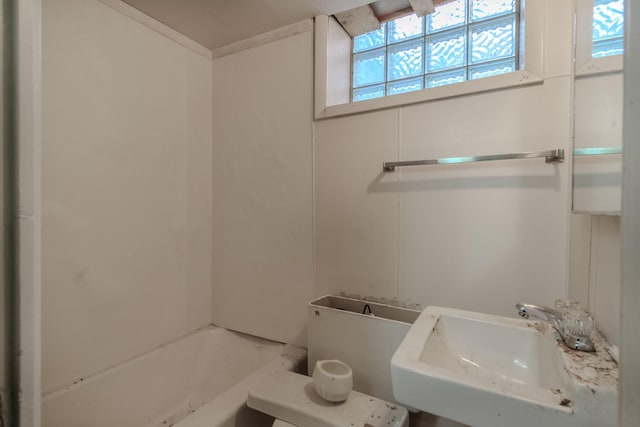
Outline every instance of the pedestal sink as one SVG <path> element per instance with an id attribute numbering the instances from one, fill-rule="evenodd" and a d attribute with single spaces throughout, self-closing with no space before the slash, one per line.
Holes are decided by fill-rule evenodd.
<path id="1" fill-rule="evenodd" d="M 594 339 L 595 353 L 577 352 L 566 347 L 553 327 L 546 323 L 429 306 L 418 318 L 392 358 L 391 369 L 393 390 L 396 400 L 406 405 L 476 427 L 552 427 L 591 426 L 604 427 L 617 425 L 617 366 L 603 347 L 605 343 L 599 333 Z"/>

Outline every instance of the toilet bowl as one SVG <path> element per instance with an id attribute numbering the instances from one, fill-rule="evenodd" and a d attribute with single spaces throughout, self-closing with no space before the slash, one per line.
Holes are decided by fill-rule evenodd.
<path id="1" fill-rule="evenodd" d="M 313 378 L 287 371 L 279 371 L 267 377 L 248 392 L 247 406 L 276 418 L 274 426 L 285 427 L 297 426 L 302 427 L 341 427 L 346 426 L 397 427 L 407 427 L 409 423 L 409 417 L 407 409 L 399 405 L 392 403 L 352 390 L 344 401 L 338 402 L 331 402 L 320 397 L 315 389 Z"/>

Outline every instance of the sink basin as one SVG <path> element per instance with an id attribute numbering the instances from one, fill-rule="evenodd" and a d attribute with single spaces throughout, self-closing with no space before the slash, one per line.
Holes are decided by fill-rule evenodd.
<path id="1" fill-rule="evenodd" d="M 577 426 L 616 426 L 617 367 L 598 340 L 600 351 L 597 355 L 573 351 L 565 347 L 555 329 L 547 323 L 437 307 L 427 307 L 418 318 L 392 358 L 391 369 L 393 390 L 396 400 L 408 406 L 476 427 Z M 584 369 L 594 371 L 599 381 L 584 380 Z M 598 378 L 606 371 L 607 378 Z"/>

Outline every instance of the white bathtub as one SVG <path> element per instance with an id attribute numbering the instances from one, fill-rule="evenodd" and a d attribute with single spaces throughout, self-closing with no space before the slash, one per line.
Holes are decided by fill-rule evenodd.
<path id="1" fill-rule="evenodd" d="M 272 419 L 245 406 L 247 392 L 251 385 L 270 372 L 281 369 L 297 370 L 302 366 L 306 354 L 304 350 L 214 327 L 207 327 L 174 342 L 96 375 L 79 381 L 72 385 L 43 396 L 43 427 L 218 427 L 270 425 Z"/>

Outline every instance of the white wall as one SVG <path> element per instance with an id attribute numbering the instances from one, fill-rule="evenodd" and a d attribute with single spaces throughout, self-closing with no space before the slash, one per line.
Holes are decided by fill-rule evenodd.
<path id="1" fill-rule="evenodd" d="M 611 216 L 571 215 L 571 251 L 569 296 L 573 299 L 580 301 L 582 307 L 590 312 L 596 321 L 596 326 L 605 336 L 611 344 L 620 345 L 621 293 L 621 249 L 620 216 Z"/>
<path id="2" fill-rule="evenodd" d="M 570 2 L 547 9 L 545 32 L 545 84 L 508 89 L 331 119 L 316 122 L 315 143 L 316 285 L 318 294 L 338 293 L 383 299 L 410 306 L 441 305 L 513 316 L 515 302 L 522 301 L 549 305 L 567 292 L 568 216 L 570 195 L 569 164 L 549 165 L 540 160 L 501 162 L 466 165 L 408 168 L 389 174 L 382 173 L 382 161 L 406 160 L 571 148 L 572 79 L 571 74 L 571 7 Z"/>
<path id="3" fill-rule="evenodd" d="M 213 60 L 213 201 L 213 261 L 214 281 L 213 320 L 217 325 L 275 340 L 306 344 L 306 305 L 313 297 L 312 104 L 313 35 L 309 24 L 307 31 Z"/>
<path id="4" fill-rule="evenodd" d="M 547 8 L 545 31 L 545 83 L 318 121 L 311 123 L 312 35 L 298 35 L 214 60 L 214 322 L 226 327 L 281 340 L 296 339 L 305 322 L 304 305 L 314 294 L 341 293 L 387 300 L 409 306 L 441 305 L 511 315 L 518 300 L 552 305 L 554 298 L 567 295 L 568 215 L 570 204 L 569 164 L 547 165 L 541 159 L 433 168 L 420 168 L 383 175 L 380 165 L 387 160 L 498 153 L 571 147 L 572 81 L 571 4 Z M 309 196 L 312 169 L 314 182 L 313 212 Z M 309 231 L 313 214 L 315 240 Z M 313 157 L 309 150 L 311 134 L 314 142 Z M 310 250 L 315 241 L 315 255 Z"/>
<path id="5" fill-rule="evenodd" d="M 42 273 L 41 264 L 41 201 L 42 107 L 41 74 L 42 70 L 41 53 L 42 36 L 41 27 L 41 0 L 23 0 L 15 7 L 13 21 L 15 28 L 14 41 L 15 79 L 12 83 L 16 101 L 14 123 L 15 129 L 18 179 L 16 216 L 18 257 L 17 267 L 19 276 L 18 282 L 19 340 L 20 348 L 17 355 L 19 367 L 18 379 L 19 407 L 16 414 L 22 427 L 39 427 L 41 423 L 41 281 Z"/>
<path id="6" fill-rule="evenodd" d="M 570 193 L 567 165 L 551 166 L 540 160 L 417 168 L 385 175 L 380 168 L 383 161 L 513 152 L 570 147 L 570 80 L 566 76 L 546 80 L 544 85 L 515 89 L 324 121 L 316 124 L 316 255 L 318 293 L 343 293 L 394 300 L 403 305 L 438 305 L 511 315 L 517 301 L 550 304 L 565 292 L 568 197 Z"/>
<path id="7" fill-rule="evenodd" d="M 43 379 L 44 393 L 100 371 L 167 342 L 211 322 L 211 60 L 206 58 L 95 0 L 45 0 L 43 14 L 44 127 L 43 138 Z"/>

